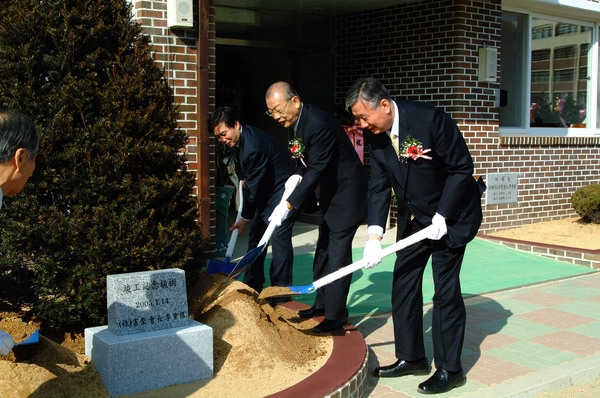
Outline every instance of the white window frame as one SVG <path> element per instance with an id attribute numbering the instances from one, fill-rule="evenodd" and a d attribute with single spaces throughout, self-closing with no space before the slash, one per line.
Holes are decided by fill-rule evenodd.
<path id="1" fill-rule="evenodd" d="M 531 27 L 534 18 L 548 19 L 553 21 L 570 23 L 592 27 L 592 39 L 590 51 L 591 60 L 588 71 L 590 78 L 588 93 L 586 115 L 586 127 L 582 128 L 540 127 L 529 127 L 529 110 L 523 106 L 521 119 L 523 125 L 519 127 L 499 127 L 499 136 L 509 136 L 578 137 L 591 137 L 600 135 L 600 130 L 598 126 L 598 114 L 599 50 L 600 4 L 581 0 L 562 0 L 560 5 L 557 1 L 543 0 L 531 0 L 526 3 L 529 8 L 525 10 L 521 1 L 502 1 L 502 12 L 513 12 L 527 16 L 527 33 L 524 58 L 527 63 L 523 80 L 523 93 L 526 105 L 530 102 L 531 94 L 531 66 L 532 32 Z"/>

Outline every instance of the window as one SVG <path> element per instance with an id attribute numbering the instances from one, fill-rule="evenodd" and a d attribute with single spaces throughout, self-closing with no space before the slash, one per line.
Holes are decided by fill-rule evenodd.
<path id="1" fill-rule="evenodd" d="M 549 80 L 549 71 L 539 71 L 535 72 L 532 72 L 532 83 L 535 82 L 541 82 L 543 83 Z"/>
<path id="2" fill-rule="evenodd" d="M 534 39 L 537 39 L 547 37 L 552 37 L 553 27 L 552 25 L 546 25 L 544 26 L 539 26 L 532 29 L 532 35 Z"/>
<path id="3" fill-rule="evenodd" d="M 500 108 L 500 134 L 561 135 L 584 135 L 594 134 L 589 124 L 597 121 L 596 114 L 592 121 L 586 110 L 593 106 L 600 111 L 599 99 L 592 102 L 592 81 L 598 81 L 597 76 L 590 76 L 590 71 L 600 68 L 593 61 L 592 50 L 597 39 L 590 23 L 562 20 L 558 17 L 539 17 L 532 14 L 503 11 L 502 16 L 501 47 L 501 89 L 506 91 L 507 103 Z M 598 90 L 594 89 L 594 94 L 599 95 Z"/>
<path id="4" fill-rule="evenodd" d="M 553 80 L 554 78 L 554 82 L 570 82 L 574 81 L 574 69 L 564 69 L 560 70 L 555 70 Z"/>
<path id="5" fill-rule="evenodd" d="M 556 36 L 569 34 L 573 33 L 577 33 L 579 30 L 579 26 L 577 25 L 565 23 L 558 23 L 556 26 Z"/>
<path id="6" fill-rule="evenodd" d="M 556 47 L 554 50 L 554 59 L 563 59 L 572 58 L 576 57 L 576 46 L 567 46 L 563 47 Z"/>
<path id="7" fill-rule="evenodd" d="M 533 62 L 538 61 L 546 61 L 550 59 L 551 50 L 549 49 L 545 49 L 541 50 L 538 50 L 532 51 L 532 60 Z"/>

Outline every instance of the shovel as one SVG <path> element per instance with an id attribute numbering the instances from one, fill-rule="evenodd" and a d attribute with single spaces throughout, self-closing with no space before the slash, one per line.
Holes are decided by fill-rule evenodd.
<path id="1" fill-rule="evenodd" d="M 311 293 L 324 286 L 356 271 L 364 267 L 366 260 L 360 260 L 352 264 L 342 268 L 315 281 L 312 284 L 303 286 L 288 286 L 290 287 L 274 286 L 268 287 L 262 290 L 258 297 L 260 299 L 287 297 Z M 382 258 L 387 256 L 395 252 L 427 238 L 431 234 L 432 227 L 429 226 L 381 250 L 381 254 Z"/>
<path id="2" fill-rule="evenodd" d="M 232 233 L 228 245 L 225 256 L 225 261 L 214 259 L 209 260 L 207 265 L 206 274 L 209 275 L 214 273 L 221 272 L 229 274 L 235 267 L 235 264 L 230 263 L 231 259 L 237 240 L 239 232 L 238 227 L 232 231 Z M 243 180 L 240 180 L 237 194 L 239 195 L 238 206 L 238 210 L 235 222 L 236 224 L 241 218 L 243 206 Z"/>
<path id="3" fill-rule="evenodd" d="M 256 247 L 247 252 L 232 270 L 229 275 L 229 278 L 235 278 L 251 266 L 266 247 L 273 233 L 277 226 L 276 224 L 276 220 L 272 220 L 269 224 L 261 239 Z M 284 203 L 291 194 L 300 181 L 298 179 L 296 185 L 288 187 L 287 184 L 280 203 Z M 289 180 L 297 176 L 291 176 Z"/>
<path id="4" fill-rule="evenodd" d="M 39 342 L 39 330 L 36 329 L 34 332 L 29 335 L 26 339 L 19 343 L 15 344 L 15 347 L 19 346 L 28 345 L 34 344 Z"/>

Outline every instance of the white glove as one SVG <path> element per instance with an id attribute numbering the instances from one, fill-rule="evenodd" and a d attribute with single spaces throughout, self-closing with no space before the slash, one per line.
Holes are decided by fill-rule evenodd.
<path id="1" fill-rule="evenodd" d="M 11 351 L 15 344 L 13 337 L 9 334 L 0 330 L 0 355 L 7 355 Z"/>
<path id="2" fill-rule="evenodd" d="M 381 252 L 382 250 L 381 245 L 381 241 L 376 239 L 372 239 L 366 241 L 364 248 L 363 255 L 363 260 L 365 263 L 364 268 L 369 269 L 374 267 L 380 264 L 382 260 Z"/>
<path id="3" fill-rule="evenodd" d="M 297 185 L 301 182 L 302 178 L 302 176 L 297 174 L 293 174 L 295 175 L 290 176 L 286 182 L 285 185 L 285 190 L 292 191 L 296 188 Z"/>
<path id="4" fill-rule="evenodd" d="M 443 236 L 447 234 L 447 226 L 445 220 L 445 218 L 436 212 L 432 219 L 432 226 L 433 226 L 431 234 L 427 238 L 433 240 L 440 240 Z"/>
<path id="5" fill-rule="evenodd" d="M 276 225 L 276 226 L 280 226 L 282 223 L 287 217 L 290 211 L 287 206 L 287 202 L 283 201 L 283 202 L 276 206 L 268 220 L 269 222 L 273 221 Z"/>

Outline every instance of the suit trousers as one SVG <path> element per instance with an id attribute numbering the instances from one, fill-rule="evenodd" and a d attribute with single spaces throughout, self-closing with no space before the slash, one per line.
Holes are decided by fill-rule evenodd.
<path id="1" fill-rule="evenodd" d="M 466 311 L 461 291 L 459 275 L 466 247 L 452 248 L 447 247 L 447 235 L 438 241 L 426 239 L 398 252 L 393 273 L 392 302 L 392 312 L 395 340 L 395 353 L 397 358 L 409 361 L 415 361 L 426 357 L 423 330 L 423 299 L 422 286 L 424 269 L 430 257 L 432 258 L 432 270 L 435 290 L 431 312 L 431 335 L 433 343 L 435 366 L 450 371 L 457 371 L 461 369 L 461 354 L 463 346 L 466 321 Z M 410 234 L 414 233 L 425 226 L 411 220 Z"/>
<path id="2" fill-rule="evenodd" d="M 271 237 L 270 241 L 272 256 L 269 273 L 270 277 L 270 284 L 273 286 L 288 286 L 292 285 L 292 276 L 294 256 L 292 242 L 292 231 L 295 221 L 301 213 L 298 209 L 291 211 L 286 220 L 278 227 L 274 231 Z M 265 283 L 265 267 L 264 265 L 267 252 L 266 247 L 250 267 L 245 271 L 243 282 L 259 293 L 262 291 Z M 248 251 L 256 247 L 262 238 L 268 226 L 261 217 L 255 217 L 251 222 L 248 240 Z"/>
<path id="3" fill-rule="evenodd" d="M 326 221 L 323 220 L 319 226 L 318 238 L 313 266 L 313 278 L 316 280 L 352 263 L 352 242 L 360 223 L 339 232 L 332 232 Z M 325 319 L 333 320 L 348 319 L 347 300 L 350 284 L 352 279 L 352 275 L 348 275 L 318 289 L 315 300 L 314 306 L 325 309 Z"/>

